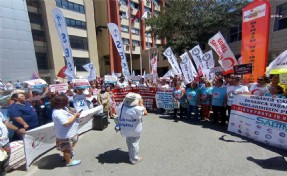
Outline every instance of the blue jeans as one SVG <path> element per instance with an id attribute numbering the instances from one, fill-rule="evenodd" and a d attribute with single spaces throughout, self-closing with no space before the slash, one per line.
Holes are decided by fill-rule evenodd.
<path id="1" fill-rule="evenodd" d="M 197 119 L 199 115 L 198 112 L 198 106 L 189 105 L 187 109 L 187 117 L 190 118 L 191 118 L 191 114 L 193 111 L 194 115 L 194 118 Z"/>

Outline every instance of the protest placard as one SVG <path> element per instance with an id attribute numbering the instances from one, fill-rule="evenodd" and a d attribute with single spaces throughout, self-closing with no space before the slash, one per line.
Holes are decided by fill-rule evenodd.
<path id="1" fill-rule="evenodd" d="M 114 83 L 112 84 L 117 83 L 118 79 L 116 76 L 110 75 L 105 75 L 104 79 L 105 81 L 105 83 Z"/>
<path id="2" fill-rule="evenodd" d="M 49 88 L 51 92 L 55 92 L 64 93 L 68 90 L 68 84 L 66 83 L 63 83 L 59 84 L 53 84 L 49 85 Z"/>
<path id="3" fill-rule="evenodd" d="M 72 82 L 73 83 L 75 88 L 78 89 L 85 89 L 90 88 L 90 84 L 88 80 L 86 79 L 73 79 Z"/>
<path id="4" fill-rule="evenodd" d="M 31 85 L 31 88 L 37 89 L 42 88 L 47 86 L 47 83 L 42 79 L 36 79 L 32 80 L 24 81 L 24 83 L 27 83 L 30 87 Z"/>
<path id="5" fill-rule="evenodd" d="M 171 90 L 158 90 L 155 96 L 157 108 L 162 108 L 168 110 L 173 110 L 174 108 L 173 93 L 173 91 Z"/>
<path id="6" fill-rule="evenodd" d="M 228 127 L 228 131 L 230 131 L 266 144 L 280 148 L 287 149 L 287 141 L 286 137 L 287 133 L 287 100 L 283 99 L 264 96 L 249 96 L 238 95 L 234 98 Z"/>
<path id="7" fill-rule="evenodd" d="M 239 75 L 252 74 L 252 72 L 253 68 L 252 63 L 248 63 L 250 64 L 245 64 L 237 65 L 233 66 L 234 71 L 234 75 Z"/>
<path id="8" fill-rule="evenodd" d="M 278 82 L 282 85 L 287 85 L 287 74 L 281 74 L 279 75 L 280 81 Z"/>

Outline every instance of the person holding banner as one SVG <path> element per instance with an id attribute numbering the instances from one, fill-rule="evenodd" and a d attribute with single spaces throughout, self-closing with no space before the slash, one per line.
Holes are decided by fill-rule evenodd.
<path id="1" fill-rule="evenodd" d="M 264 76 L 261 76 L 257 78 L 257 83 L 251 83 L 249 86 L 249 90 L 252 95 L 263 96 L 270 93 L 266 84 L 266 83 L 268 79 L 268 78 Z"/>
<path id="2" fill-rule="evenodd" d="M 193 82 L 187 85 L 187 88 L 185 94 L 187 98 L 188 102 L 187 116 L 189 118 L 191 118 L 191 114 L 192 112 L 194 113 L 194 117 L 195 119 L 199 119 L 199 114 L 198 110 L 199 100 L 200 96 L 199 95 L 200 89 L 199 91 L 198 85 L 196 81 Z"/>
<path id="3" fill-rule="evenodd" d="M 210 116 L 210 108 L 211 102 L 212 88 L 213 90 L 212 84 L 211 82 L 206 80 L 205 82 L 205 86 L 202 86 L 201 90 L 200 88 L 200 97 L 199 99 L 200 103 L 199 103 L 201 106 L 201 111 L 202 111 L 201 115 L 201 119 L 205 121 L 208 120 L 209 120 Z"/>
<path id="4" fill-rule="evenodd" d="M 213 88 L 212 93 L 212 105 L 213 115 L 213 119 L 212 123 L 216 124 L 217 122 L 218 124 L 218 117 L 220 117 L 221 121 L 221 125 L 225 125 L 226 119 L 226 109 L 224 106 L 224 99 L 226 94 L 227 88 L 228 87 L 223 86 L 223 80 L 221 79 L 217 79 Z"/>
<path id="5" fill-rule="evenodd" d="M 73 114 L 70 113 L 66 107 L 67 106 L 69 102 L 68 98 L 64 95 L 59 95 L 51 99 L 51 105 L 53 109 L 52 117 L 54 124 L 55 128 L 56 142 L 56 147 L 59 151 L 63 152 L 63 156 L 66 163 L 66 166 L 75 166 L 80 164 L 82 160 L 73 160 L 73 149 L 78 140 L 78 130 L 79 124 L 77 120 L 80 116 L 80 112 Z"/>
<path id="6" fill-rule="evenodd" d="M 128 86 L 128 84 L 125 80 L 125 77 L 122 75 L 121 74 L 120 80 L 116 83 L 116 87 L 120 88 L 124 88 Z"/>
<path id="7" fill-rule="evenodd" d="M 173 90 L 174 106 L 174 113 L 173 117 L 175 122 L 178 122 L 177 115 L 178 110 L 180 110 L 180 119 L 183 119 L 183 112 L 185 111 L 182 105 L 182 104 L 184 100 L 185 90 L 181 85 L 182 85 L 181 81 L 177 81 L 176 87 Z"/>
<path id="8" fill-rule="evenodd" d="M 270 89 L 270 93 L 264 95 L 266 96 L 270 96 L 274 98 L 281 98 L 286 99 L 286 97 L 282 94 L 284 93 L 283 88 L 279 85 L 272 85 Z"/>

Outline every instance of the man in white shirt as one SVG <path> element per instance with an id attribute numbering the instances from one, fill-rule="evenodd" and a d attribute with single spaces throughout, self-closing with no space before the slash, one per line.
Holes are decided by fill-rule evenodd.
<path id="1" fill-rule="evenodd" d="M 119 88 L 124 88 L 128 86 L 128 84 L 125 80 L 125 78 L 123 75 L 119 78 L 121 79 L 116 83 L 116 87 Z"/>
<path id="2" fill-rule="evenodd" d="M 146 83 L 145 82 L 144 78 L 141 78 L 141 79 L 137 85 L 137 87 L 148 87 Z"/>
<path id="3" fill-rule="evenodd" d="M 264 76 L 260 76 L 262 77 L 258 77 L 257 82 L 258 83 L 251 83 L 249 86 L 249 92 L 253 95 L 261 96 L 265 96 L 265 95 L 270 93 L 267 86 L 266 87 L 266 82 L 267 78 Z"/>
<path id="4" fill-rule="evenodd" d="M 162 79 L 159 85 L 158 84 L 158 89 L 165 90 L 169 89 L 171 87 L 169 86 L 171 85 L 167 84 L 166 79 Z"/>

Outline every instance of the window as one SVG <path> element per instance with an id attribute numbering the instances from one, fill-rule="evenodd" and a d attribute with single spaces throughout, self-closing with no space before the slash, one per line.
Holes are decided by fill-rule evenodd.
<path id="1" fill-rule="evenodd" d="M 70 42 L 71 48 L 76 49 L 84 50 L 88 50 L 88 43 L 87 38 L 83 37 L 73 36 L 69 35 Z"/>
<path id="2" fill-rule="evenodd" d="M 123 44 L 125 45 L 129 45 L 129 39 L 127 39 L 123 38 Z"/>
<path id="3" fill-rule="evenodd" d="M 232 43 L 230 42 L 240 41 L 242 37 L 242 26 L 240 21 L 239 23 L 238 23 L 232 27 L 230 28 L 229 33 L 229 42 Z"/>
<path id="4" fill-rule="evenodd" d="M 37 41 L 46 42 L 45 33 L 42 31 L 36 30 L 32 30 L 32 33 L 33 41 Z"/>
<path id="5" fill-rule="evenodd" d="M 120 0 L 120 3 L 124 5 L 127 5 L 127 0 Z"/>
<path id="6" fill-rule="evenodd" d="M 39 24 L 39 25 L 43 24 L 43 21 L 41 15 L 31 13 L 27 14 L 29 15 L 30 22 L 35 24 Z"/>
<path id="7" fill-rule="evenodd" d="M 39 70 L 46 70 L 50 69 L 48 67 L 48 60 L 46 54 L 38 53 L 36 53 L 37 65 Z"/>
<path id="8" fill-rule="evenodd" d="M 82 66 L 86 64 L 90 63 L 90 58 L 83 58 L 77 57 L 73 57 L 74 63 L 74 64 L 76 67 L 77 71 L 86 71 Z"/>
<path id="9" fill-rule="evenodd" d="M 67 26 L 76 28 L 85 29 L 86 29 L 86 22 L 73 19 L 69 18 L 65 18 L 66 20 L 66 22 Z"/>
<path id="10" fill-rule="evenodd" d="M 151 33 L 149 32 L 145 32 L 145 36 L 147 37 L 151 37 Z"/>
<path id="11" fill-rule="evenodd" d="M 121 25 L 121 31 L 124 32 L 128 33 L 129 31 L 129 27 L 127 26 Z"/>
<path id="12" fill-rule="evenodd" d="M 140 46 L 140 42 L 135 40 L 132 40 L 132 46 Z"/>
<path id="13" fill-rule="evenodd" d="M 139 17 L 135 18 L 134 22 L 135 20 L 135 22 L 139 22 L 139 18 L 137 18 Z M 133 15 L 131 15 L 131 19 L 134 19 L 135 16 Z"/>
<path id="14" fill-rule="evenodd" d="M 144 7 L 144 11 L 146 12 L 150 12 L 150 8 L 146 7 Z"/>
<path id="15" fill-rule="evenodd" d="M 83 13 L 84 15 L 85 11 L 84 6 L 79 4 L 74 3 L 67 0 L 56 0 L 56 3 L 57 7 L 68 9 L 74 11 L 81 13 Z"/>
<path id="16" fill-rule="evenodd" d="M 148 42 L 146 42 L 146 47 L 149 48 L 150 48 L 152 44 Z"/>
<path id="17" fill-rule="evenodd" d="M 120 10 L 120 16 L 123 18 L 127 19 L 127 12 L 121 12 Z"/>
<path id="18" fill-rule="evenodd" d="M 287 3 L 283 3 L 285 4 L 282 4 L 276 7 L 276 14 L 277 14 L 281 17 L 277 17 L 276 16 L 275 21 L 274 31 L 282 30 L 283 29 L 287 29 Z"/>
<path id="19" fill-rule="evenodd" d="M 140 33 L 139 29 L 137 29 L 133 27 L 131 28 L 132 34 L 136 34 L 139 35 L 139 31 Z"/>

